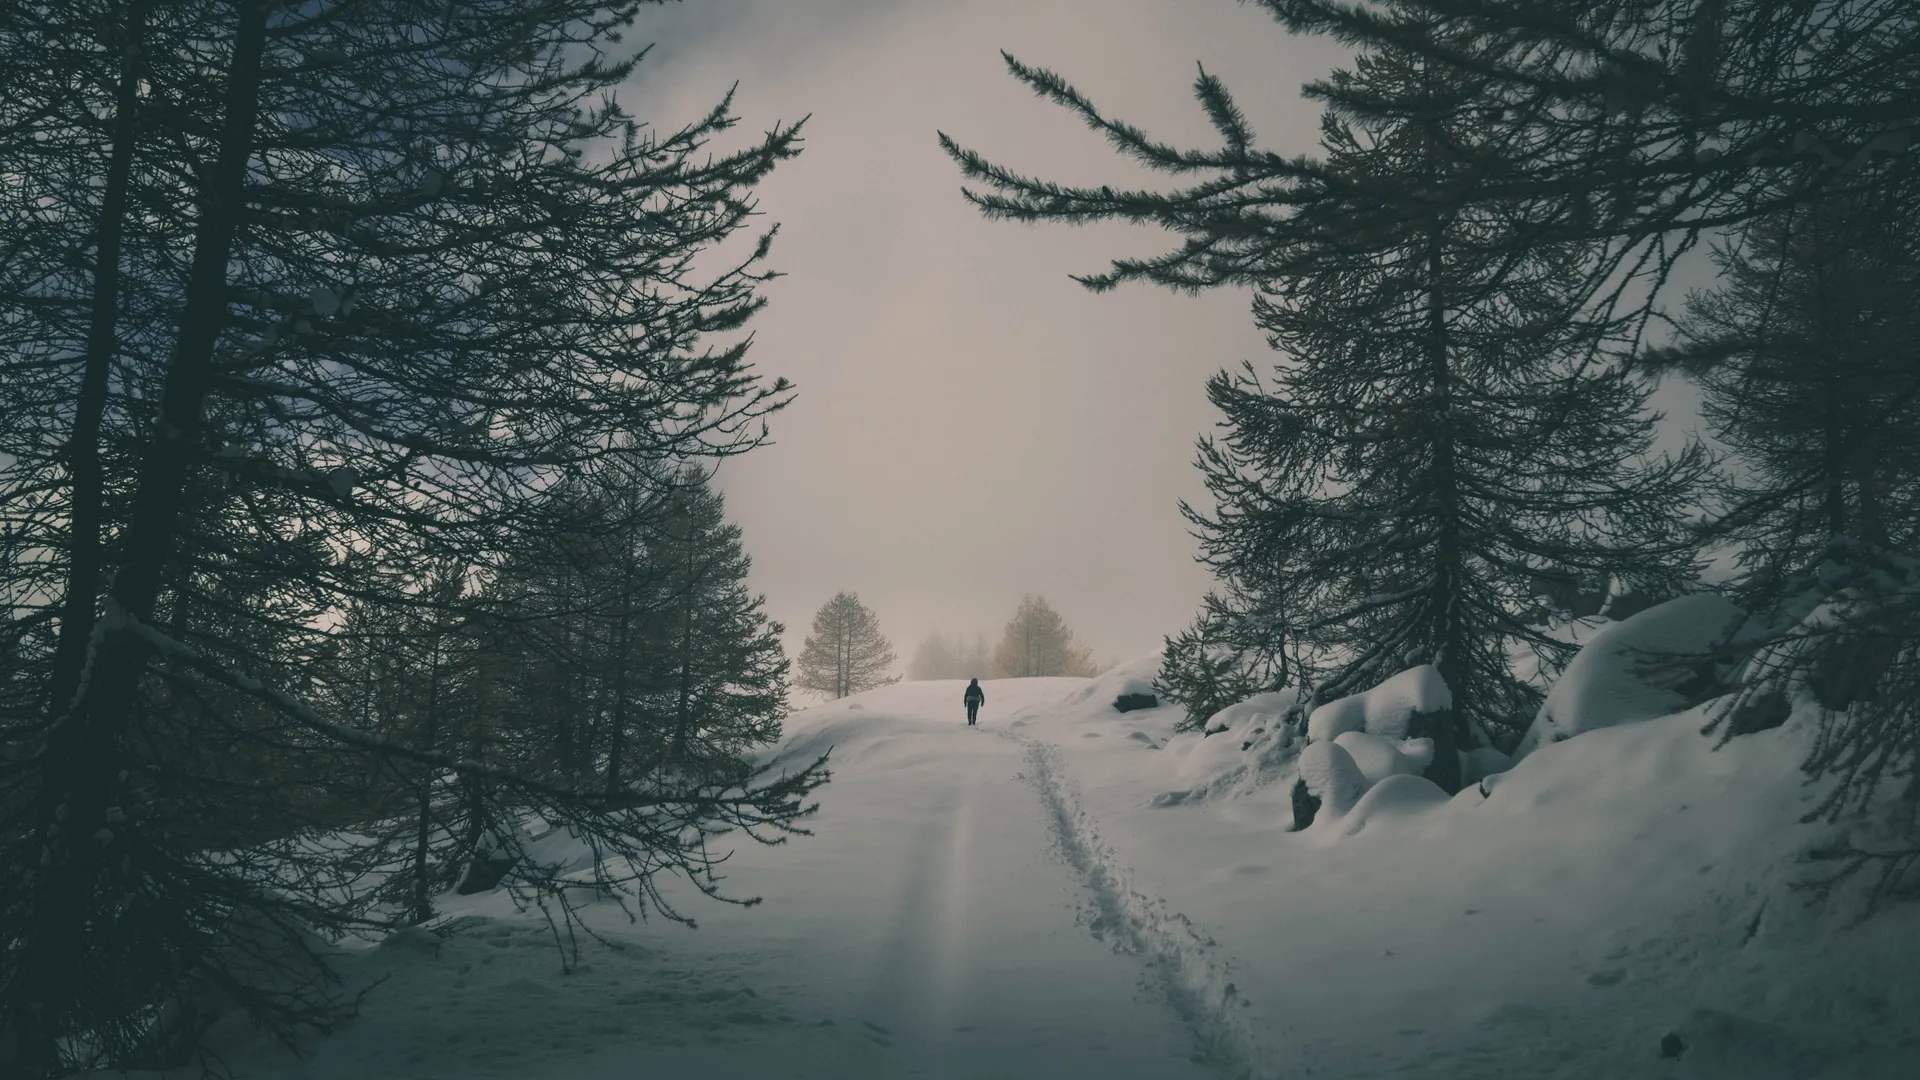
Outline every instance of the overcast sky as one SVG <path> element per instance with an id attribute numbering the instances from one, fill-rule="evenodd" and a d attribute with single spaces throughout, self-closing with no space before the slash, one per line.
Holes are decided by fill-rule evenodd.
<path id="1" fill-rule="evenodd" d="M 935 142 L 940 129 L 1018 169 L 1065 181 L 1109 183 L 1142 178 L 1074 118 L 1035 98 L 1006 73 L 1000 50 L 1061 72 L 1111 111 L 1174 141 L 1212 145 L 1212 134 L 1190 92 L 1196 61 L 1225 76 L 1271 146 L 1309 149 L 1317 113 L 1296 92 L 1340 55 L 1330 45 L 1291 38 L 1265 15 L 1234 0 L 687 0 L 644 9 L 629 42 L 655 45 L 622 99 L 640 119 L 669 130 L 705 114 L 737 81 L 743 139 L 808 114 L 805 151 L 760 189 L 765 220 L 782 226 L 770 263 L 788 276 L 767 287 L 772 306 L 753 323 L 758 370 L 796 383 L 798 400 L 772 421 L 773 444 L 723 466 L 719 479 L 754 560 L 753 579 L 796 654 L 816 608 L 837 590 L 855 590 L 878 614 L 903 662 L 929 631 L 997 634 L 1025 592 L 1045 595 L 1102 661 L 1148 654 L 1189 619 L 1207 582 L 1177 505 L 1204 494 L 1192 465 L 1192 440 L 1214 422 L 1202 388 L 1209 372 L 1267 354 L 1238 292 L 1191 298 L 1140 288 L 1094 297 L 1067 276 L 1104 269 L 1110 258 L 1162 251 L 1170 238 L 1151 231 L 1022 227 L 985 221 L 960 198 L 958 173 Z"/>
<path id="2" fill-rule="evenodd" d="M 1338 60 L 1336 46 L 1292 38 L 1261 12 L 1231 0 L 688 0 L 644 13 L 636 37 L 657 45 L 625 99 L 642 118 L 666 126 L 698 115 L 738 80 L 737 109 L 751 132 L 808 114 L 805 152 L 762 188 L 762 210 L 783 227 L 771 262 L 788 276 L 769 287 L 771 306 L 756 322 L 754 357 L 762 372 L 795 381 L 799 399 L 773 422 L 774 444 L 724 466 L 719 477 L 754 560 L 754 579 L 796 651 L 816 608 L 837 589 L 855 590 L 877 613 L 903 660 L 934 629 L 996 634 L 1024 592 L 1044 594 L 1102 659 L 1148 654 L 1190 617 L 1207 582 L 1177 504 L 1204 495 L 1192 463 L 1192 440 L 1214 423 L 1202 383 L 1213 369 L 1267 356 L 1239 292 L 1189 298 L 1139 287 L 1095 297 L 1067 276 L 1103 268 L 1111 257 L 1163 250 L 1167 236 L 1135 230 L 1028 227 L 984 221 L 961 200 L 957 171 L 935 143 L 940 129 L 1010 166 L 1063 181 L 1119 182 L 1140 176 L 1065 112 L 1036 99 L 1005 72 L 1000 50 L 1060 72 L 1106 108 L 1176 142 L 1211 145 L 1210 131 L 1190 92 L 1197 62 L 1224 76 L 1272 147 L 1310 149 L 1317 116 L 1296 89 Z"/>

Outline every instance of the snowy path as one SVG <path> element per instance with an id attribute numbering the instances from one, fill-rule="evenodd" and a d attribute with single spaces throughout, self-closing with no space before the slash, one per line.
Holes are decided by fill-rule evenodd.
<path id="1" fill-rule="evenodd" d="M 955 1080 L 1219 1080 L 1247 1075 L 1243 1042 L 1210 1018 L 1173 942 L 1182 928 L 1155 920 L 1106 863 L 1045 745 L 1006 728 L 1024 710 L 1046 710 L 1079 681 L 1027 680 L 998 686 L 979 729 L 959 720 L 959 684 L 909 684 L 798 715 L 787 755 L 800 760 L 833 746 L 835 780 L 822 792 L 813 835 L 770 849 L 748 843 L 729 866 L 728 892 L 765 897 L 763 905 L 741 909 L 690 897 L 683 907 L 701 921 L 697 932 L 662 923 L 632 926 L 604 907 L 591 921 L 616 947 L 586 943 L 579 968 L 566 974 L 541 921 L 513 913 L 499 896 L 472 901 L 447 942 L 398 941 L 352 962 L 354 981 L 380 978 L 361 1017 L 296 1061 L 255 1042 L 230 1054 L 237 1080 L 320 1080 L 327 1077 L 615 1080 L 759 1076 L 814 1080 L 921 1077 Z"/>
<path id="2" fill-rule="evenodd" d="M 824 793 L 815 836 L 776 851 L 743 851 L 732 885 L 767 897 L 764 908 L 712 914 L 698 936 L 779 956 L 781 969 L 804 973 L 808 1003 L 844 1024 L 850 1019 L 890 1052 L 871 1075 L 946 1077 L 1217 1077 L 1231 1074 L 1192 1060 L 1206 1040 L 1168 1000 L 1164 975 L 1127 937 L 1102 926 L 1103 898 L 1089 889 L 1084 866 L 1055 830 L 1055 809 L 1033 768 L 1032 743 L 987 726 L 970 730 L 952 717 L 928 717 L 935 699 L 923 686 L 865 696 L 865 707 L 797 742 L 796 753 L 835 743 L 836 780 Z M 1025 690 L 1036 704 L 1058 699 L 1057 685 Z M 1003 717 L 1023 703 L 1018 692 L 998 712 Z M 820 1061 L 820 1075 L 835 1075 L 832 1063 Z"/>

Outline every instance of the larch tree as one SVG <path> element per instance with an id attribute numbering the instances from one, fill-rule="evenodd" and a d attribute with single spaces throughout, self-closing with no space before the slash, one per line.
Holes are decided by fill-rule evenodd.
<path id="1" fill-rule="evenodd" d="M 698 774 L 738 768 L 743 753 L 778 740 L 788 706 L 787 681 L 790 666 L 780 642 L 784 627 L 764 614 L 765 599 L 748 588 L 751 559 L 745 554 L 740 527 L 726 520 L 723 498 L 700 473 L 678 475 L 665 509 L 665 534 L 654 546 L 652 557 L 661 565 L 668 599 L 664 605 L 666 638 L 661 654 L 670 660 L 658 709 L 661 725 L 653 766 Z"/>
<path id="2" fill-rule="evenodd" d="M 1920 389 L 1920 219 L 1905 198 L 1811 202 L 1716 248 L 1717 283 L 1688 296 L 1680 343 L 1659 358 L 1688 372 L 1703 388 L 1702 413 L 1715 437 L 1730 448 L 1741 466 L 1717 495 L 1722 516 L 1713 529 L 1716 539 L 1736 543 L 1742 596 L 1750 606 L 1776 605 L 1787 580 L 1818 561 L 1834 536 L 1910 551 L 1920 536 L 1920 463 L 1909 450 L 1920 440 L 1920 411 L 1906 406 Z"/>
<path id="3" fill-rule="evenodd" d="M 1906 212 L 1920 193 L 1920 9 L 1904 0 L 1838 0 L 1784 5 L 1764 0 L 1498 0 L 1475 4 L 1421 3 L 1431 21 L 1392 19 L 1398 5 L 1325 0 L 1260 0 L 1291 29 L 1365 46 L 1388 45 L 1491 82 L 1552 135 L 1549 149 L 1442 198 L 1477 205 L 1558 204 L 1566 213 L 1542 216 L 1538 239 L 1566 236 L 1614 242 L 1592 272 L 1619 282 L 1613 302 L 1649 315 L 1666 299 L 1668 270 L 1704 237 L 1746 248 L 1762 267 L 1782 243 L 1819 245 L 1817 235 L 1854 210 L 1875 206 L 1885 213 L 1862 256 L 1885 257 L 1886 239 L 1913 235 Z M 1820 549 L 1750 577 L 1748 600 L 1762 602 L 1730 678 L 1742 688 L 1714 710 L 1725 735 L 1777 722 L 1810 694 L 1819 706 L 1820 738 L 1804 766 L 1812 779 L 1836 779 L 1816 813 L 1866 812 L 1891 780 L 1920 774 L 1920 569 L 1912 545 L 1888 536 L 1830 534 Z M 1792 435 L 1754 452 L 1766 482 L 1707 523 L 1707 539 L 1768 533 L 1762 544 L 1793 539 L 1795 513 L 1877 531 L 1882 523 L 1860 512 L 1877 475 L 1843 475 L 1851 446 L 1898 440 L 1920 414 L 1920 393 L 1895 391 L 1871 415 L 1846 418 L 1852 438 L 1789 463 Z M 1839 878 L 1878 865 L 1883 890 L 1920 864 L 1920 783 L 1893 786 L 1904 842 L 1841 851 Z M 1693 318 L 1691 329 L 1773 348 L 1785 342 L 1762 319 L 1730 338 L 1709 322 L 1739 306 L 1740 271 L 1730 266 L 1731 287 Z M 1710 384 L 1751 374 L 1751 416 L 1763 416 L 1778 398 L 1758 351 L 1724 350 L 1733 371 L 1707 375 Z M 1447 33 L 1473 35 L 1500 48 L 1464 52 L 1445 41 Z M 1843 412 L 1820 405 L 1818 388 L 1803 417 L 1842 420 Z M 1337 101 L 1337 90 L 1318 83 L 1309 90 Z M 1696 352 L 1690 366 L 1702 373 L 1709 358 Z M 1817 254 L 1794 275 L 1829 261 Z"/>
<path id="4" fill-rule="evenodd" d="M 1328 113 L 1314 177 L 1395 205 L 1419 203 L 1426 213 L 1377 218 L 1363 245 L 1346 243 L 1348 199 L 1282 205 L 1212 200 L 1221 187 L 1241 181 L 1232 161 L 1255 154 L 1252 133 L 1219 82 L 1202 74 L 1196 92 L 1227 145 L 1223 152 L 1180 157 L 1184 170 L 1219 169 L 1220 178 L 1176 194 L 1114 196 L 1115 216 L 1176 215 L 1200 238 L 1161 264 L 1120 263 L 1096 288 L 1134 277 L 1188 288 L 1210 282 L 1179 262 L 1202 244 L 1239 245 L 1243 261 L 1217 280 L 1255 287 L 1254 318 L 1286 361 L 1266 380 L 1250 367 L 1214 376 L 1208 388 L 1226 434 L 1201 442 L 1199 463 L 1216 507 L 1188 512 L 1219 585 L 1192 631 L 1170 642 L 1163 687 L 1195 698 L 1190 713 L 1222 703 L 1222 695 L 1278 687 L 1296 661 L 1320 701 L 1367 689 L 1407 666 L 1434 664 L 1453 693 L 1454 710 L 1423 733 L 1439 744 L 1428 776 L 1448 791 L 1458 786 L 1458 751 L 1483 742 L 1511 746 L 1531 719 L 1541 692 L 1515 675 L 1512 654 L 1524 647 L 1561 661 L 1570 649 L 1527 619 L 1535 573 L 1552 566 L 1670 589 L 1691 575 L 1691 543 L 1676 514 L 1705 466 L 1699 451 L 1653 461 L 1646 384 L 1609 358 L 1634 327 L 1592 313 L 1586 251 L 1520 243 L 1529 226 L 1505 207 L 1451 206 L 1425 196 L 1536 150 L 1543 133 L 1520 120 L 1493 119 L 1501 104 L 1482 83 L 1404 53 L 1380 48 L 1329 80 L 1355 105 Z M 1086 216 L 1077 199 L 1107 199 L 1107 190 L 1068 191 L 1016 176 L 950 144 L 966 175 L 992 189 L 971 198 L 991 216 L 1038 220 Z M 1012 64 L 1033 89 L 1103 126 L 1131 156 L 1172 169 L 1167 150 L 1104 118 L 1054 75 Z M 1399 102 L 1399 114 L 1363 107 L 1367 101 Z"/>
<path id="5" fill-rule="evenodd" d="M 1818 705 L 1822 732 L 1806 765 L 1812 774 L 1836 776 L 1817 813 L 1867 812 L 1890 785 L 1902 807 L 1908 843 L 1852 847 L 1838 872 L 1841 878 L 1878 865 L 1876 891 L 1920 892 L 1911 875 L 1920 857 L 1920 754 L 1920 561 L 1920 463 L 1913 451 L 1920 434 L 1920 232 L 1911 192 L 1897 190 L 1809 202 L 1749 229 L 1714 252 L 1722 275 L 1715 287 L 1689 296 L 1680 342 L 1659 358 L 1691 372 L 1703 388 L 1702 415 L 1741 467 L 1727 476 L 1703 532 L 1735 551 L 1734 592 L 1759 618 L 1758 645 L 1738 650 L 1731 694 L 1713 720 L 1724 739 L 1786 721 L 1799 701 Z"/>
<path id="6" fill-rule="evenodd" d="M 1014 614 L 1004 628 L 992 655 L 993 674 L 1001 678 L 1052 676 L 1088 677 L 1096 673 L 1090 649 L 1078 643 L 1063 617 L 1041 596 L 1030 594 L 1023 597 Z"/>
<path id="7" fill-rule="evenodd" d="M 797 662 L 796 684 L 803 690 L 836 699 L 899 681 L 891 672 L 897 658 L 888 640 L 880 631 L 877 616 L 851 592 L 841 592 L 830 599 L 817 611 Z"/>

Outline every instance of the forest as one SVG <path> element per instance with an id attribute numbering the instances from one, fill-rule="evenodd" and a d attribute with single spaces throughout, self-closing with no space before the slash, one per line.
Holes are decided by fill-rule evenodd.
<path id="1" fill-rule="evenodd" d="M 755 905 L 716 874 L 733 847 L 802 837 L 830 778 L 828 752 L 777 755 L 796 689 L 833 701 L 890 684 L 897 656 L 855 594 L 836 594 L 791 662 L 714 470 L 765 445 L 797 391 L 750 356 L 777 245 L 755 192 L 802 151 L 805 120 L 744 134 L 731 95 L 683 124 L 631 112 L 644 0 L 17 0 L 0 11 L 0 1072 L 31 1077 L 200 1063 L 199 1038 L 234 1009 L 286 1041 L 343 1023 L 358 1006 L 327 958 L 328 943 L 433 924 L 451 897 L 502 892 L 570 948 L 593 935 L 583 905 L 691 925 L 703 904 Z M 1875 820 L 1881 839 L 1822 852 L 1832 883 L 1863 880 L 1884 900 L 1920 897 L 1920 9 L 1898 0 L 1256 0 L 1287 31 L 1341 42 L 1352 62 L 1307 84 L 1321 140 L 1307 153 L 1265 147 L 1223 80 L 1201 69 L 1192 90 L 1217 139 L 1189 149 L 1111 114 L 1055 72 L 1005 54 L 1009 75 L 1163 184 L 1058 183 L 938 135 L 984 218 L 1044 226 L 1120 221 L 1167 242 L 1080 278 L 1087 289 L 1243 290 L 1272 362 L 1222 368 L 1205 386 L 1221 424 L 1195 451 L 1209 498 L 1180 507 L 1213 585 L 1190 624 L 1168 635 L 1152 691 L 1181 708 L 1185 732 L 1260 694 L 1296 694 L 1284 724 L 1429 665 L 1449 695 L 1403 734 L 1432 741 L 1423 776 L 1449 796 L 1473 786 L 1475 753 L 1514 754 L 1579 646 L 1568 626 L 1713 591 L 1749 616 L 1709 646 L 1647 659 L 1722 744 L 1810 709 L 1819 730 L 1801 767 L 1822 793 L 1805 820 Z M 1027 595 L 996 645 L 934 635 L 908 668 L 915 678 L 1095 676 L 1091 651 L 1039 595 Z M 1663 378 L 1699 387 L 1703 432 L 1672 448 L 1649 398 Z M 585 872 L 542 857 L 530 822 L 593 853 Z"/>

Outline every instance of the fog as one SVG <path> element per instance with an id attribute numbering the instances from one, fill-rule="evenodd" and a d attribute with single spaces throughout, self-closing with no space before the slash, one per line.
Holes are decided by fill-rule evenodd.
<path id="1" fill-rule="evenodd" d="M 1338 46 L 1290 37 L 1262 11 L 1224 0 L 697 0 L 645 11 L 634 38 L 656 44 L 626 98 L 641 118 L 666 126 L 698 116 L 736 82 L 745 135 L 809 114 L 805 151 L 761 189 L 765 220 L 782 224 L 771 263 L 787 276 L 768 287 L 771 306 L 754 324 L 758 369 L 798 384 L 796 403 L 772 419 L 773 445 L 724 464 L 718 476 L 755 561 L 754 578 L 796 653 L 815 608 L 840 588 L 856 591 L 878 614 L 903 663 L 932 630 L 996 633 L 1025 592 L 1045 594 L 1102 661 L 1149 653 L 1190 617 L 1207 582 L 1177 503 L 1202 497 L 1191 445 L 1214 421 L 1202 384 L 1213 369 L 1270 357 L 1237 291 L 1189 298 L 1141 287 L 1093 296 L 1067 276 L 1102 269 L 1111 257 L 1164 250 L 1168 236 L 1124 227 L 1072 229 L 986 222 L 960 198 L 958 172 L 935 143 L 940 130 L 1012 167 L 1062 181 L 1154 181 L 1133 169 L 1069 114 L 1034 97 L 1006 73 L 1000 50 L 1060 72 L 1105 108 L 1175 142 L 1211 146 L 1214 138 L 1190 92 L 1196 61 L 1225 77 L 1269 145 L 1293 153 L 1312 148 L 1318 113 L 1296 90 L 1338 61 Z"/>

